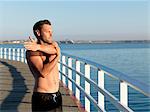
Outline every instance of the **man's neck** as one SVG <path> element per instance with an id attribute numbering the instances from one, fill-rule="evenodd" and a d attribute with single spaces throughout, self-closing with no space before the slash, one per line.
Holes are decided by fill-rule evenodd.
<path id="1" fill-rule="evenodd" d="M 48 45 L 53 43 L 47 43 L 41 40 L 38 40 L 37 43 L 43 45 Z"/>

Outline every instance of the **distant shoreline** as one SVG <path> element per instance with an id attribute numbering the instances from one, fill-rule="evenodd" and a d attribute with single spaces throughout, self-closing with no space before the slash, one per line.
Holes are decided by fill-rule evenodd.
<path id="1" fill-rule="evenodd" d="M 118 43 L 150 43 L 150 40 L 103 40 L 105 41 L 99 40 L 65 40 L 61 41 L 56 41 L 60 44 L 103 44 Z M 20 40 L 13 40 L 9 41 L 0 41 L 0 44 L 22 44 L 26 41 Z"/>
<path id="2" fill-rule="evenodd" d="M 83 43 L 88 44 L 104 44 L 117 43 L 150 43 L 150 40 L 112 40 L 108 41 L 110 40 L 106 41 L 108 40 L 104 41 L 98 40 L 92 40 L 94 41 L 88 40 L 89 41 L 85 40 L 81 40 L 73 41 L 67 40 L 69 41 L 59 41 L 59 43 L 70 44 L 85 44 Z"/>

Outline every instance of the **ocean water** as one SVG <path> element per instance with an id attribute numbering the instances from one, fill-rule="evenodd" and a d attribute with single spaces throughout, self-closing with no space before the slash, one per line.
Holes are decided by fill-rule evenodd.
<path id="1" fill-rule="evenodd" d="M 146 83 L 150 85 L 150 43 L 129 43 L 131 44 L 123 43 L 114 43 L 112 44 L 75 44 L 61 45 L 62 51 L 68 54 L 70 54 L 93 61 L 114 69 L 121 72 L 126 74 L 142 82 Z"/>
<path id="2" fill-rule="evenodd" d="M 107 44 L 60 44 L 61 50 L 63 52 L 83 58 L 99 63 L 108 67 L 121 72 L 139 81 L 147 84 L 150 85 L 150 43 L 111 43 Z M 129 88 L 129 107 L 130 107 L 136 112 L 150 112 L 150 99 L 139 93 L 140 92 L 135 91 L 131 88 Z M 105 87 L 114 95 L 119 99 L 119 82 L 109 79 L 109 77 L 105 77 L 105 83 L 106 81 Z M 106 108 L 107 111 L 112 112 L 117 112 L 116 108 L 105 98 Z M 22 48 L 23 46 L 24 45 L 19 45 L 13 44 L 15 45 L 11 45 L 7 44 L 9 45 L 0 45 L 0 47 L 13 47 Z M 92 92 L 92 96 L 97 100 L 97 92 L 92 86 L 91 88 Z M 94 70 L 91 78 L 97 82 L 96 76 L 94 74 Z M 81 103 L 84 104 L 84 99 L 81 93 Z M 92 111 L 96 111 L 95 107 L 91 104 Z M 84 80 L 81 79 L 81 84 L 84 88 Z M 74 89 L 75 91 L 75 86 Z"/>
<path id="3" fill-rule="evenodd" d="M 75 56 L 94 61 L 95 62 L 99 63 L 113 69 L 121 72 L 139 81 L 148 84 L 150 87 L 150 43 L 111 43 L 109 44 L 67 44 L 61 45 L 61 50 L 66 53 L 69 54 L 75 55 Z M 148 98 L 136 91 L 131 88 L 129 88 L 129 107 L 130 107 L 136 112 L 150 112 L 150 99 Z M 110 91 L 113 95 L 119 99 L 119 82 L 113 80 L 106 76 L 105 77 L 105 88 Z M 106 110 L 110 112 L 117 112 L 116 108 L 107 100 L 109 99 L 105 99 L 106 106 Z M 93 87 L 91 87 L 92 91 L 95 91 L 91 93 L 95 98 L 97 100 L 96 96 L 97 92 Z M 84 100 L 81 95 L 81 100 L 82 104 L 84 104 Z M 90 78 L 95 77 L 97 76 L 93 73 Z M 92 110 L 95 111 L 95 109 L 93 105 L 91 105 Z M 81 81 L 81 86 L 82 84 L 84 88 L 84 81 Z M 96 79 L 95 82 L 97 81 Z"/>

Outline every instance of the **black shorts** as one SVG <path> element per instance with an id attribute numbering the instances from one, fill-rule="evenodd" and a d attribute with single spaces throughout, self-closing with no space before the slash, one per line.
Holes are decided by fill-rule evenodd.
<path id="1" fill-rule="evenodd" d="M 62 112 L 62 97 L 60 92 L 59 91 L 55 93 L 47 93 L 33 92 L 32 99 L 32 112 L 45 112 L 43 111 L 49 112 L 47 111 L 52 112 Z"/>

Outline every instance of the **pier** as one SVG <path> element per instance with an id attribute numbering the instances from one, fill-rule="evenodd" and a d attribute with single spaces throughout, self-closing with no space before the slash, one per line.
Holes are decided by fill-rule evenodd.
<path id="1" fill-rule="evenodd" d="M 104 112 L 113 110 L 117 111 L 128 112 L 134 112 L 134 107 L 136 98 L 141 98 L 139 104 L 142 104 L 142 101 L 144 101 L 144 108 L 141 107 L 139 110 L 141 111 L 145 111 L 149 112 L 150 94 L 149 85 L 134 79 L 125 74 L 107 67 L 95 62 L 78 57 L 70 55 L 65 53 L 61 53 L 61 58 L 58 64 L 59 68 L 60 90 L 63 95 L 63 108 L 64 112 L 68 112 L 85 111 L 89 112 L 93 111 L 100 112 Z M 0 58 L 1 62 L 0 67 L 1 88 L 1 107 L 9 109 L 13 105 L 12 107 L 17 109 L 26 107 L 30 108 L 31 104 L 30 103 L 31 94 L 31 90 L 33 86 L 33 79 L 30 77 L 32 76 L 27 69 L 27 64 L 25 57 L 25 48 L 0 48 Z M 108 77 L 111 83 L 109 83 L 112 88 L 107 88 Z M 12 99 L 16 99 L 19 97 L 19 99 L 13 102 L 9 102 L 11 98 Z M 118 89 L 115 95 L 111 90 Z M 8 102 L 8 106 L 5 106 L 5 102 L 9 101 Z M 15 77 L 14 73 L 19 74 Z M 91 77 L 94 76 L 94 80 L 93 77 Z"/>
<path id="2" fill-rule="evenodd" d="M 0 110 L 2 112 L 31 112 L 31 99 L 33 86 L 34 80 L 30 71 L 27 64 L 22 63 L 17 61 L 13 61 L 2 59 L 0 59 L 0 107 L 1 105 Z M 76 99 L 72 96 L 69 94 L 69 90 L 60 82 L 60 92 L 62 93 L 63 105 L 63 111 L 66 112 L 81 112 L 85 111 L 81 108 L 79 108 L 79 104 L 77 104 Z"/>

